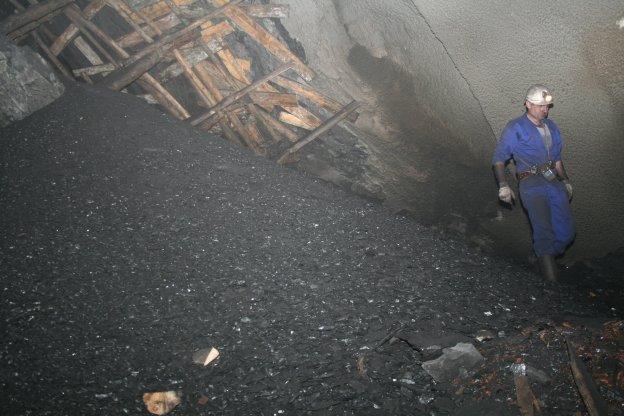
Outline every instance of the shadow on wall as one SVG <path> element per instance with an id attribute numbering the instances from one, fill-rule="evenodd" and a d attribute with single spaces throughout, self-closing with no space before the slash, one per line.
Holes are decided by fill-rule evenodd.
<path id="1" fill-rule="evenodd" d="M 458 140 L 456 135 L 447 127 L 442 115 L 433 111 L 421 93 L 427 86 L 420 85 L 411 75 L 388 58 L 377 58 L 371 55 L 365 47 L 357 44 L 349 51 L 348 62 L 364 82 L 375 92 L 384 122 L 392 126 L 391 130 L 397 132 L 391 143 L 383 152 L 392 152 L 396 156 L 385 160 L 395 160 L 405 165 L 393 167 L 398 180 L 397 189 L 387 193 L 398 195 L 397 207 L 409 213 L 425 224 L 447 225 L 462 221 L 466 233 L 476 232 L 480 222 L 496 216 L 498 205 L 494 195 L 495 185 L 491 169 L 471 159 L 468 146 Z"/>

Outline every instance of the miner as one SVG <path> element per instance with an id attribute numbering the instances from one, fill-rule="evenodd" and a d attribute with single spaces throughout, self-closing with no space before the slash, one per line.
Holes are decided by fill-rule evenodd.
<path id="1" fill-rule="evenodd" d="M 495 150 L 492 161 L 495 174 L 499 187 L 498 198 L 511 205 L 515 196 L 506 178 L 505 169 L 506 163 L 513 159 L 515 163 L 521 201 L 528 215 L 531 225 L 533 237 L 533 248 L 539 262 L 541 273 L 546 280 L 556 281 L 558 277 L 558 270 L 555 257 L 562 254 L 574 238 L 574 223 L 570 205 L 573 189 L 566 173 L 562 159 L 563 140 L 557 125 L 547 117 L 553 104 L 553 96 L 550 90 L 542 85 L 533 85 L 527 91 L 524 104 L 526 110 L 524 114 L 508 123 Z"/>

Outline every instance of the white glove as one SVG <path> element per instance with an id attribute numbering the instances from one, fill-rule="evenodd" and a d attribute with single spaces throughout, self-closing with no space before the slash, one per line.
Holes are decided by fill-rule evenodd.
<path id="1" fill-rule="evenodd" d="M 568 197 L 571 201 L 573 193 L 573 188 L 569 180 L 566 179 L 562 181 L 565 186 Z"/>
<path id="2" fill-rule="evenodd" d="M 509 186 L 505 183 L 501 183 L 500 186 L 498 196 L 500 200 L 509 204 L 511 204 L 514 199 L 515 201 L 515 196 L 513 192 Z"/>

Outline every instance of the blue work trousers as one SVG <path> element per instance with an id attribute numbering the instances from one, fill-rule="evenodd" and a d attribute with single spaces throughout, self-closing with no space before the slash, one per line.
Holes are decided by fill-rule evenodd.
<path id="1" fill-rule="evenodd" d="M 533 247 L 537 256 L 550 255 L 560 255 L 574 239 L 575 231 L 574 222 L 565 185 L 557 180 L 550 182 L 540 175 L 534 175 L 520 181 L 519 189 L 522 203 L 528 214 L 533 232 Z"/>

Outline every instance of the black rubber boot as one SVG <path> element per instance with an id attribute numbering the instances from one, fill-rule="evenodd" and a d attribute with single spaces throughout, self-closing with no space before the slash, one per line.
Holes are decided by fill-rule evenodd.
<path id="1" fill-rule="evenodd" d="M 557 264 L 553 255 L 544 255 L 539 257 L 539 261 L 540 269 L 542 275 L 545 280 L 551 282 L 557 282 L 559 279 L 559 272 Z"/>

